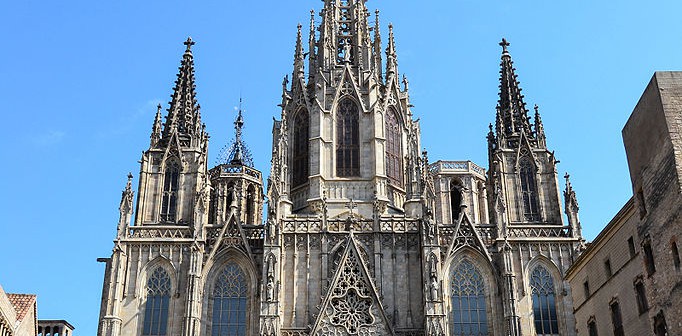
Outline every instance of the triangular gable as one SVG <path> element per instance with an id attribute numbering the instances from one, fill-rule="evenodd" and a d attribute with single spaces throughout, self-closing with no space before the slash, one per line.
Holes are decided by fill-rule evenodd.
<path id="1" fill-rule="evenodd" d="M 333 102 L 332 106 L 336 106 L 341 98 L 345 96 L 349 96 L 354 97 L 356 101 L 360 104 L 361 111 L 367 111 L 361 98 L 360 94 L 360 90 L 355 83 L 357 82 L 352 74 L 350 66 L 346 65 L 341 77 L 339 84 L 337 87 L 336 96 Z"/>
<path id="2" fill-rule="evenodd" d="M 205 261 L 212 259 L 220 250 L 228 248 L 236 248 L 242 250 L 253 260 L 251 250 L 242 227 L 238 221 L 238 217 L 235 211 L 231 210 L 228 219 L 218 233 L 212 237 L 208 234 L 207 240 L 214 240 L 208 256 Z"/>
<path id="3" fill-rule="evenodd" d="M 528 138 L 526 134 L 522 130 L 519 140 L 519 144 L 516 155 L 516 159 L 515 166 L 518 171 L 521 159 L 523 155 L 522 152 L 524 149 L 527 151 L 527 155 L 529 159 L 537 170 L 539 166 L 533 154 L 533 149 Z"/>
<path id="4" fill-rule="evenodd" d="M 448 255 L 452 255 L 458 250 L 467 246 L 475 249 L 482 253 L 489 261 L 492 261 L 491 257 L 488 252 L 487 248 L 478 234 L 473 224 L 466 213 L 467 212 L 462 211 L 459 219 L 455 227 L 454 236 L 448 250 Z"/>
<path id="5" fill-rule="evenodd" d="M 310 335 L 320 336 L 335 335 L 394 335 L 384 311 L 368 271 L 361 257 L 352 232 L 348 237 L 348 242 L 330 287 L 322 304 L 320 312 Z"/>

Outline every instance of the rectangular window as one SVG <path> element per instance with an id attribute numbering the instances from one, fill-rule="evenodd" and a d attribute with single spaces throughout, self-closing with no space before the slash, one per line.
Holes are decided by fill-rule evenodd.
<path id="1" fill-rule="evenodd" d="M 610 303 L 611 316 L 613 327 L 614 332 L 614 336 L 624 336 L 624 331 L 622 323 L 622 317 L 620 307 L 618 301 L 617 301 Z"/>
<path id="2" fill-rule="evenodd" d="M 671 249 L 673 260 L 674 266 L 676 270 L 679 270 L 680 268 L 680 257 L 677 245 L 675 241 L 674 240 L 671 244 Z"/>
<path id="3" fill-rule="evenodd" d="M 640 278 L 640 280 L 636 282 L 635 283 L 634 287 L 635 291 L 637 304 L 638 308 L 638 311 L 640 315 L 644 313 L 649 309 L 647 300 L 646 295 L 645 288 L 643 283 Z"/>
<path id="4" fill-rule="evenodd" d="M 607 278 L 611 278 L 612 274 L 613 275 L 611 266 L 610 259 L 607 259 L 606 261 L 605 259 L 604 266 Z"/>
<path id="5" fill-rule="evenodd" d="M 630 256 L 630 258 L 633 258 L 635 255 L 636 254 L 634 241 L 633 237 L 630 237 L 628 240 L 628 244 Z"/>
<path id="6" fill-rule="evenodd" d="M 596 325 L 596 321 L 594 320 L 590 320 L 588 323 L 588 332 L 589 336 L 598 336 L 597 326 Z"/>
<path id="7" fill-rule="evenodd" d="M 583 285 L 585 297 L 586 301 L 587 300 L 591 294 L 589 285 L 589 281 L 585 281 Z"/>
<path id="8" fill-rule="evenodd" d="M 645 260 L 645 263 L 647 271 L 648 276 L 649 276 L 653 275 L 656 271 L 653 253 L 651 246 L 651 242 L 648 238 L 643 244 L 643 248 Z"/>

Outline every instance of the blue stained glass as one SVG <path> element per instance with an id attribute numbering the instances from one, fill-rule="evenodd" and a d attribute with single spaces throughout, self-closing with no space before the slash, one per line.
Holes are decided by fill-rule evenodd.
<path id="1" fill-rule="evenodd" d="M 144 316 L 143 327 L 143 336 L 163 336 L 167 335 L 168 314 L 169 299 L 170 301 L 171 282 L 168 273 L 161 267 L 157 267 L 152 273 L 147 282 L 147 297 Z"/>
<path id="2" fill-rule="evenodd" d="M 216 281 L 213 293 L 213 309 L 212 336 L 246 336 L 246 312 L 248 308 L 247 299 L 247 285 L 245 273 L 238 265 L 231 263 L 223 268 Z"/>
<path id="3" fill-rule="evenodd" d="M 488 335 L 488 329 L 485 296 L 485 291 L 483 277 L 474 264 L 467 260 L 463 260 L 453 271 L 451 277 L 451 312 L 450 314 L 452 335 L 465 336 L 479 336 Z"/>
<path id="4" fill-rule="evenodd" d="M 547 269 L 540 265 L 533 270 L 530 279 L 530 284 L 532 292 L 534 323 L 537 335 L 558 335 L 558 320 L 556 308 L 554 284 L 551 275 Z"/>

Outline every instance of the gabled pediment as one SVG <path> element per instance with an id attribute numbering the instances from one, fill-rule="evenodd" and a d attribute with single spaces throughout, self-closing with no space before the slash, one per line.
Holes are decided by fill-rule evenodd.
<path id="1" fill-rule="evenodd" d="M 321 310 L 313 327 L 311 335 L 321 336 L 336 335 L 394 335 L 366 266 L 362 258 L 352 233 L 347 237 L 348 241 L 344 252 L 325 298 L 321 306 Z"/>
<path id="2" fill-rule="evenodd" d="M 461 214 L 459 219 L 456 224 L 454 232 L 453 231 L 454 236 L 448 248 L 448 256 L 453 254 L 461 248 L 469 247 L 479 251 L 483 255 L 490 261 L 493 261 L 484 243 L 476 230 L 474 225 L 464 210 Z"/>

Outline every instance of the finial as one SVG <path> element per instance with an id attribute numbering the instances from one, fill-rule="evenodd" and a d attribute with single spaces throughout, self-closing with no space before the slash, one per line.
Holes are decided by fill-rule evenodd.
<path id="1" fill-rule="evenodd" d="M 196 43 L 192 40 L 191 36 L 188 36 L 187 40 L 183 43 L 186 47 L 186 51 L 189 52 L 191 52 L 191 47 Z"/>
<path id="2" fill-rule="evenodd" d="M 128 180 L 128 181 L 132 181 L 133 177 L 132 173 L 130 171 L 127 176 Z"/>
<path id="3" fill-rule="evenodd" d="M 505 38 L 502 38 L 502 40 L 499 44 L 503 49 L 503 54 L 506 53 L 508 53 L 507 47 L 511 45 L 510 44 Z"/>
<path id="4" fill-rule="evenodd" d="M 567 171 L 564 176 L 564 177 L 566 180 L 567 184 L 570 184 L 570 175 Z"/>

